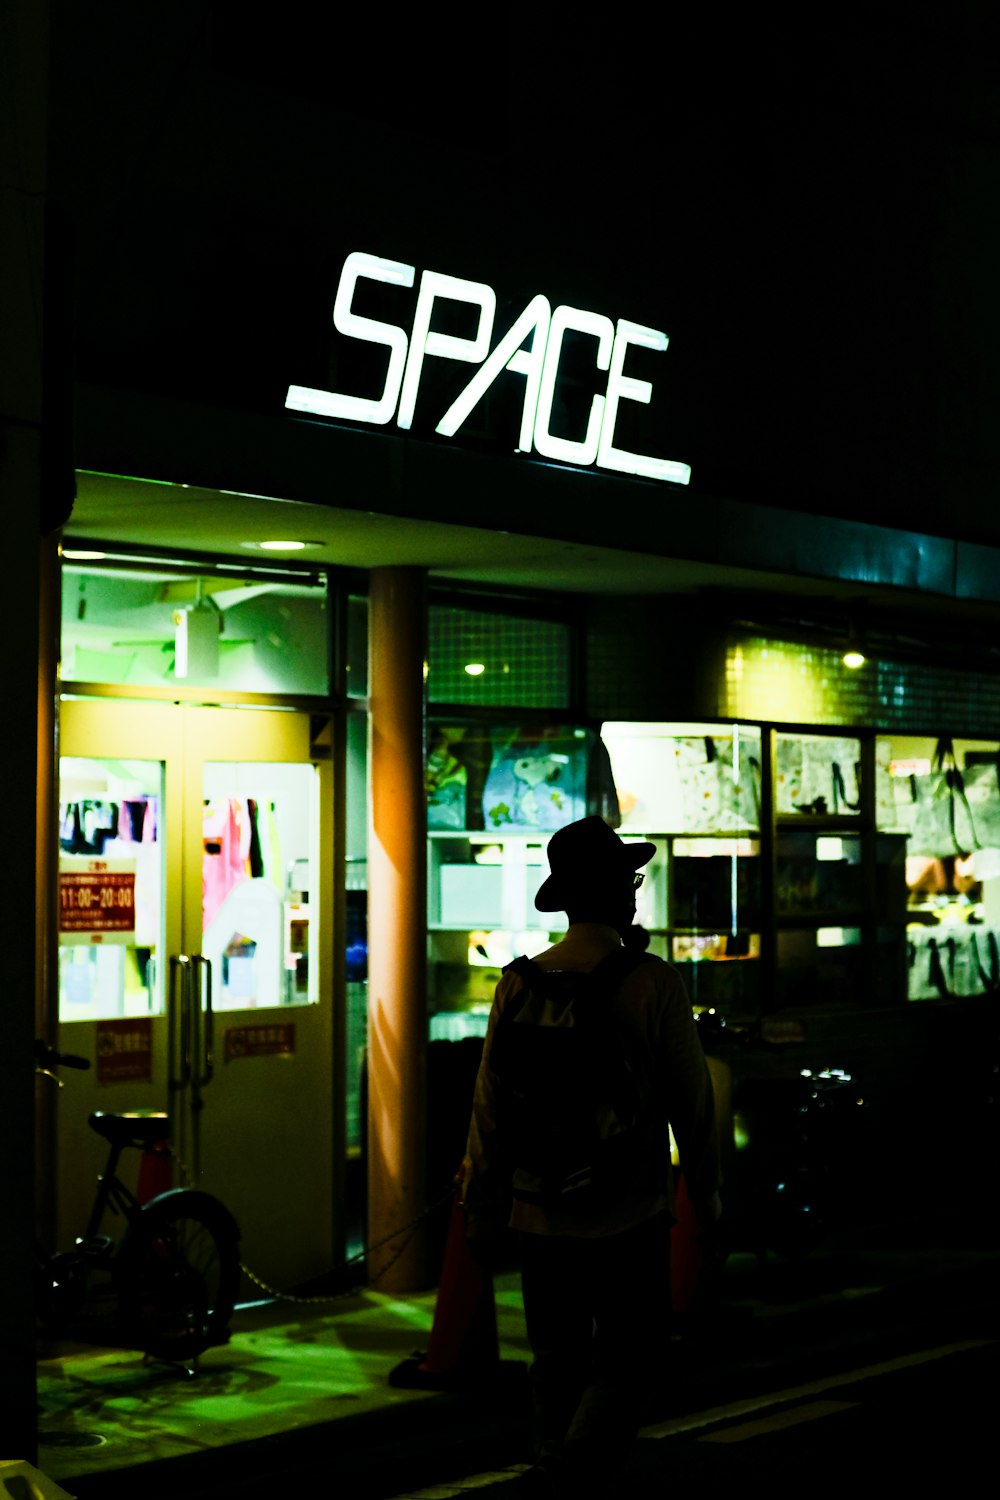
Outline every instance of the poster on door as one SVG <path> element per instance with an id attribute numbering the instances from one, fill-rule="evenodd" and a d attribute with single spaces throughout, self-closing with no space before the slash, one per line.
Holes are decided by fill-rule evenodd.
<path id="1" fill-rule="evenodd" d="M 63 855 L 59 865 L 59 939 L 61 944 L 113 943 L 130 944 L 135 942 L 136 872 L 134 861 L 122 859 L 101 859 L 82 856 Z"/>
<path id="2" fill-rule="evenodd" d="M 96 1029 L 96 1041 L 97 1083 L 102 1084 L 120 1082 L 149 1082 L 152 1078 L 152 1022 L 148 1017 L 98 1021 Z"/>

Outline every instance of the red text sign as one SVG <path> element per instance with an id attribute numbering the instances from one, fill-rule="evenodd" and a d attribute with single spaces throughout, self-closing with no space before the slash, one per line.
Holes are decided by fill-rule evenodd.
<path id="1" fill-rule="evenodd" d="M 107 861 L 94 859 L 69 867 L 61 865 L 59 873 L 59 928 L 62 941 L 127 941 L 135 932 L 135 868 L 122 861 Z"/>

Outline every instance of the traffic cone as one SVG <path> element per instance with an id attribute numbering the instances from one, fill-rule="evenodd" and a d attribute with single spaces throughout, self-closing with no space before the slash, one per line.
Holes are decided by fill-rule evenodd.
<path id="1" fill-rule="evenodd" d="M 497 1375 L 501 1366 L 492 1275 L 472 1255 L 467 1240 L 459 1186 L 453 1200 L 428 1350 L 413 1354 L 390 1373 L 389 1385 L 408 1388 L 443 1388 Z"/>
<path id="2" fill-rule="evenodd" d="M 160 1194 L 171 1189 L 173 1185 L 172 1161 L 166 1141 L 160 1141 L 142 1151 L 138 1171 L 136 1190 L 136 1199 L 140 1204 L 144 1204 Z"/>
<path id="3" fill-rule="evenodd" d="M 674 1211 L 675 1222 L 671 1234 L 670 1260 L 672 1308 L 675 1315 L 682 1316 L 691 1310 L 700 1290 L 705 1264 L 700 1229 L 687 1191 L 685 1177 L 681 1173 L 676 1181 Z"/>

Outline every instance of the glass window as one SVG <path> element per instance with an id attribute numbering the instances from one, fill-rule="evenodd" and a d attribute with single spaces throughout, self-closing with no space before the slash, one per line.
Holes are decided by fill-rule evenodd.
<path id="1" fill-rule="evenodd" d="M 580 726 L 533 726 L 440 721 L 429 726 L 426 772 L 429 835 L 428 888 L 430 1039 L 454 1040 L 483 1035 L 493 992 L 502 968 L 519 954 L 540 952 L 567 925 L 564 913 L 537 913 L 533 898 L 548 872 L 545 850 L 549 835 L 560 827 L 594 812 L 616 822 L 618 802 L 606 749 L 596 732 Z"/>
<path id="2" fill-rule="evenodd" d="M 852 917 L 859 919 L 865 903 L 861 842 L 859 835 L 818 835 L 808 829 L 780 829 L 776 839 L 776 872 L 775 903 L 778 916 L 803 916 L 828 918 L 832 924 Z"/>
<path id="3" fill-rule="evenodd" d="M 775 764 L 775 806 L 778 814 L 805 813 L 820 815 L 859 815 L 861 803 L 861 755 L 859 739 L 830 735 L 813 735 L 802 733 L 779 733 L 776 737 Z"/>
<path id="4" fill-rule="evenodd" d="M 777 966 L 775 999 L 777 1008 L 856 1003 L 865 990 L 864 975 L 865 950 L 862 945 L 860 927 L 832 925 L 779 930 L 777 937 Z"/>
<path id="5" fill-rule="evenodd" d="M 202 952 L 212 965 L 214 1009 L 225 1010 L 314 1003 L 319 999 L 315 955 L 316 927 L 312 920 L 315 898 L 317 795 L 315 766 L 303 764 L 217 762 L 204 764 L 202 882 Z"/>
<path id="6" fill-rule="evenodd" d="M 430 702 L 480 705 L 496 707 L 513 706 L 548 708 L 568 708 L 570 701 L 572 639 L 569 625 L 563 621 L 432 603 L 428 617 L 428 696 Z"/>
<path id="7" fill-rule="evenodd" d="M 66 562 L 62 568 L 62 680 L 149 687 L 187 686 L 267 694 L 327 695 L 330 681 L 330 649 L 326 583 L 323 575 L 267 575 L 250 572 L 204 573 L 168 567 L 105 568 Z"/>
<path id="8" fill-rule="evenodd" d="M 59 1012 L 61 1021 L 116 1019 L 162 1012 L 164 1005 L 162 962 L 164 940 L 162 808 L 163 770 L 161 762 L 63 758 L 60 766 L 59 945 Z"/>
<path id="9" fill-rule="evenodd" d="M 620 832 L 632 830 L 648 833 L 715 833 L 759 830 L 761 774 L 760 731 L 758 727 L 737 725 L 607 722 L 600 731 L 609 756 L 621 814 Z"/>
<path id="10" fill-rule="evenodd" d="M 761 920 L 760 843 L 756 840 L 678 838 L 673 841 L 673 896 L 670 925 L 677 928 L 717 928 L 734 933 L 738 927 L 758 929 Z"/>
<path id="11" fill-rule="evenodd" d="M 352 698 L 366 698 L 368 693 L 368 600 L 362 596 L 351 595 L 347 601 L 346 646 L 346 658 L 345 662 L 347 695 Z"/>
<path id="12" fill-rule="evenodd" d="M 619 804 L 611 766 L 603 741 L 595 732 L 582 727 L 454 722 L 440 721 L 429 726 L 426 778 L 429 829 L 504 832 L 524 834 L 550 832 L 592 812 L 617 820 Z"/>

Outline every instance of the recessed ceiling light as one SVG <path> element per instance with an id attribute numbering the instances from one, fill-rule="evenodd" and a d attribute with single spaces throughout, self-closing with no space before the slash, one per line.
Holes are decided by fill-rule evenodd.
<path id="1" fill-rule="evenodd" d="M 475 676 L 482 675 L 485 670 L 485 664 L 480 662 L 471 662 L 465 665 L 464 669 L 467 674 L 471 676 Z"/>
<path id="2" fill-rule="evenodd" d="M 280 552 L 293 552 L 307 549 L 320 548 L 325 545 L 322 541 L 294 539 L 270 539 L 261 541 L 242 541 L 241 546 L 249 550 Z"/>

